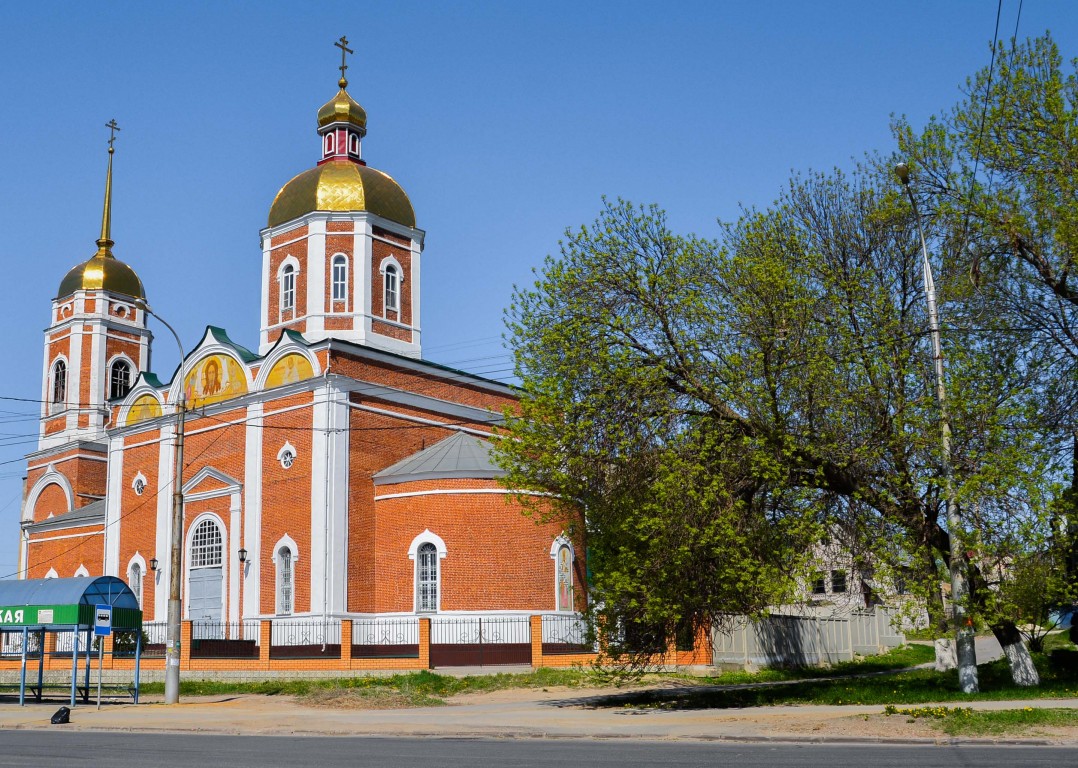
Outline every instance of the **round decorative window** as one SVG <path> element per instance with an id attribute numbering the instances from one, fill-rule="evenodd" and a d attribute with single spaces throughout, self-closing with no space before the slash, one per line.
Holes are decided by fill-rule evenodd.
<path id="1" fill-rule="evenodd" d="M 146 482 L 142 478 L 138 478 L 133 482 L 133 487 L 137 495 L 143 495 L 146 486 Z"/>
<path id="2" fill-rule="evenodd" d="M 280 462 L 283 468 L 287 469 L 291 467 L 295 459 L 295 455 L 290 451 L 285 450 L 287 451 L 283 451 L 280 457 Z"/>

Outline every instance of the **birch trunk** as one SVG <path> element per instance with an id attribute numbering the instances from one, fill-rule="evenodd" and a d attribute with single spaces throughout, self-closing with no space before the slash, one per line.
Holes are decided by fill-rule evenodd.
<path id="1" fill-rule="evenodd" d="M 992 631 L 999 642 L 1008 661 L 1014 683 L 1021 686 L 1032 687 L 1040 685 L 1040 679 L 1028 648 L 1021 634 L 1013 623 L 1008 622 L 1003 624 L 992 627 Z"/>

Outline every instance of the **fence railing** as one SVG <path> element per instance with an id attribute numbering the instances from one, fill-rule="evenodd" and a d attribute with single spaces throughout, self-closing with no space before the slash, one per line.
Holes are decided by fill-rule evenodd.
<path id="1" fill-rule="evenodd" d="M 258 658 L 259 622 L 255 620 L 228 622 L 205 620 L 193 620 L 191 624 L 191 658 Z"/>
<path id="2" fill-rule="evenodd" d="M 596 644 L 587 622 L 575 614 L 546 614 L 541 617 L 542 635 L 542 649 L 544 654 L 567 654 L 592 652 L 596 650 Z"/>
<path id="3" fill-rule="evenodd" d="M 352 619 L 352 658 L 419 658 L 419 622 L 417 617 L 399 618 L 362 618 Z"/>
<path id="4" fill-rule="evenodd" d="M 0 657 L 9 658 L 21 658 L 23 651 L 23 630 L 12 630 L 10 631 L 0 631 Z M 40 657 L 41 647 L 40 643 L 41 637 L 40 632 L 31 632 L 27 634 L 26 651 L 27 658 L 36 658 Z"/>
<path id="5" fill-rule="evenodd" d="M 770 616 L 758 621 L 735 623 L 731 630 L 713 632 L 713 662 L 752 664 L 763 666 L 805 666 L 849 660 L 856 655 L 872 655 L 905 642 L 904 636 L 894 628 L 894 617 L 886 608 L 878 608 L 832 616 Z"/>
<path id="6" fill-rule="evenodd" d="M 430 661 L 433 667 L 501 664 L 530 664 L 532 658 L 530 616 L 456 616 L 452 617 L 435 617 L 431 619 Z"/>
<path id="7" fill-rule="evenodd" d="M 339 619 L 331 619 L 277 619 L 272 622 L 270 654 L 270 658 L 341 658 L 341 623 Z"/>

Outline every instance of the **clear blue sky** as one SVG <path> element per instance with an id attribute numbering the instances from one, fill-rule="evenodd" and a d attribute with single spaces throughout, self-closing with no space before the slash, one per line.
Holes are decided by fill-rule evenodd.
<path id="1" fill-rule="evenodd" d="M 109 118 L 118 120 L 113 229 L 116 255 L 138 270 L 152 304 L 193 347 L 207 324 L 223 325 L 238 343 L 257 348 L 260 259 L 258 234 L 277 189 L 319 158 L 314 111 L 335 93 L 339 52 L 331 43 L 343 34 L 352 42 L 349 91 L 368 111 L 367 163 L 393 175 L 408 192 L 427 237 L 423 273 L 424 356 L 501 379 L 510 377 L 509 357 L 501 347 L 502 313 L 513 291 L 556 246 L 563 229 L 593 220 L 603 194 L 661 205 L 679 230 L 711 236 L 744 205 L 767 205 L 793 171 L 847 166 L 865 151 L 890 148 L 889 118 L 904 113 L 918 124 L 956 101 L 965 77 L 986 64 L 996 16 L 996 1 L 812 2 L 408 2 L 22 3 L 5 5 L 0 63 L 0 212 L 6 329 L 0 337 L 0 397 L 39 398 L 43 333 L 56 289 L 69 268 L 93 255 L 99 227 Z M 36 447 L 37 405 L 0 400 L 0 494 L 0 577 L 15 571 L 24 453 Z M 1078 54 L 1078 7 L 1067 2 L 1027 0 L 1022 7 L 1018 37 L 1052 32 L 1068 60 Z M 163 329 L 155 328 L 153 368 L 166 379 L 179 361 L 173 341 Z M 1000 36 L 1008 40 L 1018 19 L 1019 0 L 1004 0 Z"/>

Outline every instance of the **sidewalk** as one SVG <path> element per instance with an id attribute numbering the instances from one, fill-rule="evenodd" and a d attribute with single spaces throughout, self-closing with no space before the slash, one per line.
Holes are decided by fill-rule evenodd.
<path id="1" fill-rule="evenodd" d="M 245 695 L 185 698 L 179 705 L 105 703 L 99 712 L 93 704 L 74 707 L 69 726 L 53 726 L 48 722 L 59 703 L 27 705 L 0 703 L 0 728 L 183 732 L 224 734 L 521 738 L 555 738 L 681 740 L 879 742 L 950 742 L 951 738 L 934 732 L 923 720 L 909 724 L 904 716 L 884 716 L 881 706 L 788 706 L 719 710 L 587 709 L 586 701 L 603 692 L 510 690 L 458 697 L 449 706 L 392 710 L 333 709 L 309 706 L 287 697 Z M 1020 738 L 987 739 L 995 743 L 1078 744 L 1078 727 Z M 1008 709 L 1028 707 L 1078 708 L 1078 699 L 970 703 L 975 709 Z"/>

